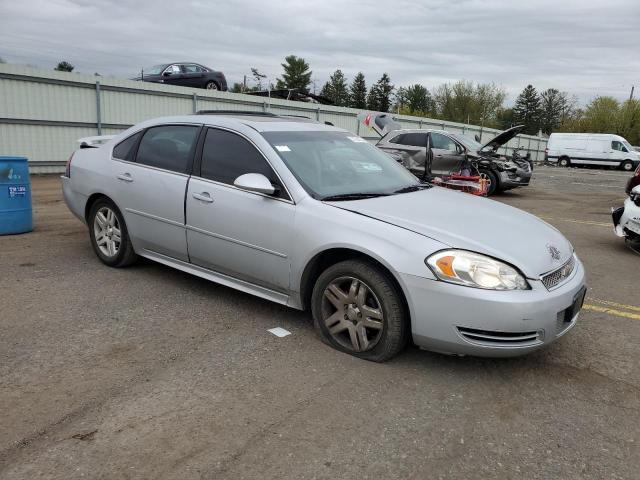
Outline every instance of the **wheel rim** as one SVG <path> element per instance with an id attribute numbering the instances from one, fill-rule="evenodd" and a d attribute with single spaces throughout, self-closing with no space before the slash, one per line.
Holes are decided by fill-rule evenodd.
<path id="1" fill-rule="evenodd" d="M 633 166 L 631 163 L 627 162 L 623 164 L 623 168 L 625 171 L 629 171 L 632 170 Z"/>
<path id="2" fill-rule="evenodd" d="M 94 218 L 93 228 L 96 244 L 103 255 L 109 257 L 113 257 L 117 255 L 119 251 L 121 243 L 121 231 L 117 216 L 114 211 L 107 207 L 101 207 L 97 212 Z"/>
<path id="3" fill-rule="evenodd" d="M 560 165 L 564 167 L 566 167 L 568 165 L 568 161 L 565 159 L 561 159 L 560 161 Z"/>
<path id="4" fill-rule="evenodd" d="M 381 304 L 374 293 L 368 285 L 360 280 L 353 277 L 341 277 L 332 281 L 325 289 L 323 294 L 321 311 L 324 324 L 331 337 L 344 348 L 354 352 L 363 352 L 373 349 L 381 339 L 384 327 L 384 315 Z"/>
<path id="5" fill-rule="evenodd" d="M 213 90 L 218 90 L 217 85 L 213 82 L 211 82 L 206 85 L 207 90 L 208 89 Z"/>

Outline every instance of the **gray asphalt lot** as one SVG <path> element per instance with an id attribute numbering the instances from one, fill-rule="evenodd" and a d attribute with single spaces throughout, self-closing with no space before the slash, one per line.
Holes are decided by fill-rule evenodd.
<path id="1" fill-rule="evenodd" d="M 92 252 L 85 227 L 68 212 L 61 196 L 58 177 L 32 177 L 36 231 L 25 235 L 0 237 L 0 478 L 209 479 L 382 479 L 555 478 L 634 479 L 640 470 L 640 303 L 637 286 L 640 276 L 640 258 L 611 233 L 609 210 L 623 201 L 627 174 L 615 171 L 539 167 L 530 187 L 507 192 L 495 199 L 540 215 L 563 232 L 573 243 L 588 272 L 589 292 L 578 326 L 548 349 L 522 358 L 497 360 L 446 356 L 410 348 L 388 364 L 368 363 L 332 350 L 317 339 L 306 315 L 147 261 L 126 269 L 103 267 Z M 266 331 L 279 325 L 293 334 L 279 339 Z"/>

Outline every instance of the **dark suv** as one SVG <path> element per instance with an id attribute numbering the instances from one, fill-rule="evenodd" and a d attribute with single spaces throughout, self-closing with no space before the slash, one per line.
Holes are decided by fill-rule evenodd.
<path id="1" fill-rule="evenodd" d="M 144 69 L 141 73 L 135 80 L 198 88 L 227 91 L 227 82 L 223 73 L 196 63 L 181 62 L 179 63 L 171 63 L 158 65 Z"/>

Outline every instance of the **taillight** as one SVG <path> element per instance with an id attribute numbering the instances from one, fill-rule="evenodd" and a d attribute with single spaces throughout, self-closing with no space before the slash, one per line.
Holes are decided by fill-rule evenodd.
<path id="1" fill-rule="evenodd" d="M 71 154 L 71 155 L 68 159 L 66 164 L 65 175 L 68 178 L 70 178 L 70 172 L 72 159 L 75 152 Z"/>

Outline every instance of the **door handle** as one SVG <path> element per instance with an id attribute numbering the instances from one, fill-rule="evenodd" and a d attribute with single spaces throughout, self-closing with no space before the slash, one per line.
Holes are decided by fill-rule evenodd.
<path id="1" fill-rule="evenodd" d="M 206 203 L 213 203 L 214 201 L 208 192 L 203 192 L 201 193 L 193 193 L 192 195 L 194 199 L 205 202 Z"/>
<path id="2" fill-rule="evenodd" d="M 133 182 L 133 179 L 129 173 L 123 173 L 125 174 L 121 174 L 117 175 L 117 179 L 127 182 Z"/>

